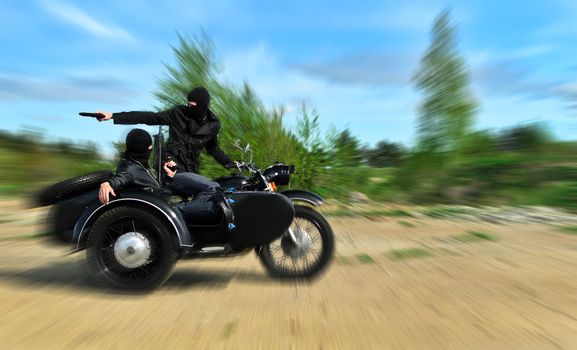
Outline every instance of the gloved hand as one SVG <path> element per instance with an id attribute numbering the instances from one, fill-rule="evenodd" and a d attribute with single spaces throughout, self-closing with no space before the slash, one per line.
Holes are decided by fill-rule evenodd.
<path id="1" fill-rule="evenodd" d="M 238 167 L 241 163 L 237 161 L 232 161 L 234 162 L 230 162 L 224 165 L 225 168 L 230 169 L 237 169 Z"/>

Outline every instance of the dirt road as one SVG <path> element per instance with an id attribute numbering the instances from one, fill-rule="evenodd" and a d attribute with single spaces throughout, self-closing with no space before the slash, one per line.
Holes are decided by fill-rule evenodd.
<path id="1" fill-rule="evenodd" d="M 0 348 L 7 349 L 221 349 L 533 349 L 577 348 L 577 237 L 545 225 L 504 225 L 465 223 L 431 219 L 363 218 L 332 218 L 331 222 L 337 237 L 337 259 L 325 275 L 314 284 L 280 284 L 268 278 L 254 255 L 228 259 L 179 262 L 173 275 L 161 289 L 147 295 L 130 295 L 101 290 L 87 279 L 83 253 L 64 257 L 62 248 L 48 245 L 40 239 L 20 239 L 38 229 L 33 223 L 0 221 Z M 6 218 L 11 209 L 5 206 L 2 212 Z"/>

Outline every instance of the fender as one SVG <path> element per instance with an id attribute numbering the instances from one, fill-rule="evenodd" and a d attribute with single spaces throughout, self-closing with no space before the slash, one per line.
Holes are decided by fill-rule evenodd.
<path id="1" fill-rule="evenodd" d="M 175 242 L 178 247 L 192 247 L 193 242 L 184 220 L 177 208 L 170 204 L 164 199 L 152 193 L 141 190 L 130 190 L 121 192 L 117 198 L 104 205 L 98 202 L 87 208 L 82 214 L 76 223 L 73 231 L 72 242 L 76 242 L 76 251 L 80 250 L 85 248 L 86 240 L 85 228 L 92 225 L 102 213 L 110 209 L 121 205 L 134 204 L 143 205 L 149 207 L 160 215 L 160 217 L 165 219 L 173 229 L 176 237 Z"/>
<path id="2" fill-rule="evenodd" d="M 312 192 L 301 190 L 285 190 L 287 191 L 279 192 L 289 198 L 292 201 L 296 201 L 305 202 L 312 205 L 317 206 L 323 205 L 326 201 L 320 196 Z"/>

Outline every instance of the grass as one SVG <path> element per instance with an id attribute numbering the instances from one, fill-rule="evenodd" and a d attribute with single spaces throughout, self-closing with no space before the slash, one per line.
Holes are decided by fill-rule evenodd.
<path id="1" fill-rule="evenodd" d="M 561 227 L 560 230 L 565 233 L 573 235 L 577 235 L 577 226 L 567 226 L 565 227 Z"/>
<path id="2" fill-rule="evenodd" d="M 413 217 L 409 212 L 402 210 L 382 210 L 356 211 L 353 209 L 346 209 L 342 208 L 336 210 L 324 212 L 327 216 L 336 217 L 354 217 L 359 216 L 392 217 Z"/>
<path id="3" fill-rule="evenodd" d="M 41 233 L 36 233 L 28 235 L 22 236 L 21 235 L 20 239 L 24 240 L 42 238 L 47 237 L 52 235 L 52 232 L 39 232 Z"/>
<path id="4" fill-rule="evenodd" d="M 376 263 L 375 259 L 371 256 L 365 253 L 360 253 L 362 254 L 358 254 L 353 257 L 345 256 L 340 256 L 336 257 L 336 262 L 341 265 L 349 266 L 359 264 L 372 264 Z"/>
<path id="5" fill-rule="evenodd" d="M 496 241 L 497 239 L 496 237 L 490 234 L 484 232 L 476 231 L 468 231 L 464 234 L 453 237 L 457 240 L 461 242 L 471 242 L 484 240 L 489 241 Z"/>
<path id="6" fill-rule="evenodd" d="M 364 264 L 371 264 L 375 263 L 375 262 L 374 258 L 367 254 L 363 254 L 365 253 L 361 254 L 357 254 L 356 257 L 359 263 Z"/>
<path id="7" fill-rule="evenodd" d="M 0 218 L 0 224 L 3 224 L 12 222 L 15 220 L 3 218 Z"/>
<path id="8" fill-rule="evenodd" d="M 401 217 L 414 217 L 409 212 L 402 210 L 390 210 L 388 211 L 375 211 L 373 215 L 378 216 L 382 216 Z M 371 215 L 371 213 L 368 214 Z"/>
<path id="9" fill-rule="evenodd" d="M 234 321 L 228 322 L 223 329 L 221 336 L 221 339 L 225 339 L 224 340 L 228 339 L 235 333 L 237 326 L 237 322 L 236 320 Z"/>
<path id="10" fill-rule="evenodd" d="M 391 259 L 396 260 L 404 260 L 414 258 L 419 258 L 431 256 L 431 254 L 428 250 L 421 248 L 411 247 L 413 248 L 407 248 L 391 250 L 388 254 Z"/>
<path id="11" fill-rule="evenodd" d="M 343 256 L 339 256 L 336 258 L 336 262 L 341 265 L 349 266 L 354 264 L 354 263 L 349 257 Z"/>
<path id="12" fill-rule="evenodd" d="M 426 209 L 419 212 L 422 214 L 434 218 L 442 218 L 456 216 L 463 214 L 467 214 L 471 213 L 471 209 L 462 208 L 440 207 L 438 208 L 434 208 Z"/>
<path id="13" fill-rule="evenodd" d="M 398 223 L 402 226 L 409 228 L 410 228 L 417 226 L 409 222 L 405 221 L 399 221 Z"/>
<path id="14" fill-rule="evenodd" d="M 0 185 L 0 196 L 5 196 L 7 197 L 16 196 L 30 189 L 30 184 L 14 183 L 3 183 L 1 184 Z"/>

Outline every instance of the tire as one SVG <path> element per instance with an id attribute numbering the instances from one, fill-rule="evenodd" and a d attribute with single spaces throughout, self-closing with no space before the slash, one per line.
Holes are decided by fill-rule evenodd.
<path id="1" fill-rule="evenodd" d="M 68 179 L 45 188 L 38 193 L 36 197 L 37 206 L 47 206 L 77 193 L 82 192 L 96 188 L 103 182 L 107 181 L 113 174 L 110 170 L 103 170 L 101 171 L 92 172 L 81 176 Z"/>
<path id="2" fill-rule="evenodd" d="M 291 229 L 299 229 L 305 232 L 311 239 L 312 246 L 309 251 L 301 256 L 291 256 L 291 250 L 296 247 L 287 233 L 281 237 L 274 241 L 257 249 L 257 254 L 261 262 L 271 277 L 279 279 L 296 279 L 311 280 L 319 276 L 326 268 L 332 260 L 334 253 L 334 236 L 331 227 L 324 217 L 312 208 L 305 206 L 295 205 L 295 218 L 291 225 Z M 313 256 L 315 250 L 321 250 L 316 256 L 311 264 L 308 259 L 308 254 L 313 252 Z M 319 236 L 314 239 L 311 236 L 314 230 Z M 302 268 L 299 267 L 299 263 L 302 263 Z M 314 247 L 319 245 L 319 249 Z M 289 260 L 289 264 L 284 264 Z"/>
<path id="3" fill-rule="evenodd" d="M 136 207 L 121 206 L 109 210 L 100 216 L 90 230 L 87 243 L 87 257 L 89 266 L 97 282 L 104 286 L 118 289 L 140 291 L 151 290 L 163 284 L 170 276 L 177 259 L 170 230 L 166 224 L 147 210 Z M 148 250 L 144 243 L 148 241 Z"/>

